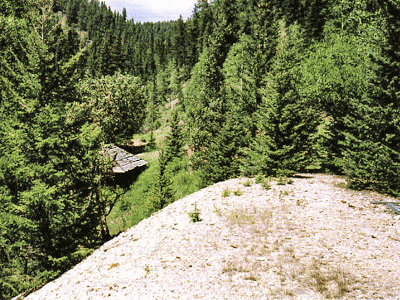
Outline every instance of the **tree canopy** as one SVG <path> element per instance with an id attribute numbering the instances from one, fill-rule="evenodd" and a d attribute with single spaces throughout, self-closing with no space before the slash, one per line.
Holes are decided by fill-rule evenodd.
<path id="1" fill-rule="evenodd" d="M 116 13 L 99 0 L 2 0 L 0 7 L 0 299 L 9 299 L 57 276 L 81 259 L 109 237 L 106 218 L 124 190 L 108 177 L 109 162 L 100 154 L 105 143 L 126 143 L 137 132 L 153 132 L 160 124 L 160 110 L 182 108 L 173 113 L 170 122 L 171 131 L 159 156 L 158 176 L 153 191 L 154 209 L 161 209 L 175 198 L 170 176 L 178 161 L 190 161 L 189 167 L 200 174 L 201 186 L 241 175 L 291 176 L 299 172 L 325 172 L 345 175 L 352 188 L 370 188 L 395 196 L 400 196 L 400 128 L 399 124 L 400 4 L 395 0 L 283 0 L 199 0 L 194 6 L 192 16 L 186 20 L 140 23 L 127 19 L 126 10 Z"/>

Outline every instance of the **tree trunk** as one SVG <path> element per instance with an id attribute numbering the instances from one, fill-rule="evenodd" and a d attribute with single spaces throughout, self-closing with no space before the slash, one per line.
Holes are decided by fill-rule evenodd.
<path id="1" fill-rule="evenodd" d="M 111 235 L 110 235 L 108 227 L 107 222 L 106 216 L 103 214 L 101 218 L 100 227 L 101 225 L 101 231 L 102 239 L 103 241 L 107 241 L 111 239 Z"/>
<path id="2" fill-rule="evenodd" d="M 107 223 L 106 215 L 105 214 L 104 210 L 103 208 L 100 222 L 100 227 L 102 239 L 103 241 L 107 241 L 111 239 L 111 235 L 110 235 Z M 103 198 L 102 200 L 101 185 L 101 181 L 100 181 L 97 188 L 97 200 L 100 206 L 102 206 L 103 202 L 102 204 Z"/>

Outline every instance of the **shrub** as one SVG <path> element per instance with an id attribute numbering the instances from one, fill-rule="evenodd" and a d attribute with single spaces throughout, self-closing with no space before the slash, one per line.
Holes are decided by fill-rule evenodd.
<path id="1" fill-rule="evenodd" d="M 257 174 L 259 175 L 256 175 L 255 179 L 255 183 L 258 184 L 262 184 L 265 180 L 265 176 L 261 174 Z"/>

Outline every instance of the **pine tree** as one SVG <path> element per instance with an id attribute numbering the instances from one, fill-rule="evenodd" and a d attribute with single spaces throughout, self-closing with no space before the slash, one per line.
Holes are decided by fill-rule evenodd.
<path id="1" fill-rule="evenodd" d="M 44 1 L 39 8 L 40 17 L 35 7 L 27 13 L 31 20 L 0 16 L 2 30 L 0 34 L 1 44 L 6 46 L 1 49 L 0 63 L 2 88 L 0 106 L 0 196 L 1 208 L 0 228 L 7 247 L 1 247 L 0 268 L 0 298 L 5 298 L 55 277 L 91 251 L 86 248 L 94 247 L 94 243 L 102 240 L 98 230 L 110 199 L 100 199 L 97 190 L 101 179 L 99 151 L 102 141 L 100 127 L 96 124 L 84 124 L 68 116 L 64 105 L 71 101 L 70 94 L 74 91 L 77 77 L 72 77 L 63 90 L 54 83 L 54 78 L 62 78 L 68 74 L 73 74 L 79 54 L 73 51 L 75 47 L 67 43 L 65 48 L 58 47 L 57 41 L 68 41 L 68 34 L 59 28 L 51 9 L 51 3 Z"/>
<path id="2" fill-rule="evenodd" d="M 164 153 L 165 159 L 167 163 L 172 161 L 173 158 L 182 156 L 183 148 L 184 143 L 183 136 L 179 123 L 178 112 L 175 110 L 172 114 L 170 123 L 171 129 L 170 133 L 167 136 L 164 149 Z"/>
<path id="3" fill-rule="evenodd" d="M 146 95 L 148 100 L 147 104 L 146 113 L 146 118 L 145 122 L 146 126 L 150 132 L 150 139 L 146 147 L 146 151 L 150 152 L 156 148 L 156 144 L 154 136 L 154 132 L 157 128 L 158 121 L 160 117 L 159 109 L 159 105 L 157 101 L 157 92 L 156 85 L 154 81 L 148 81 L 146 89 Z"/>
<path id="4" fill-rule="evenodd" d="M 312 137 L 314 146 L 314 166 L 320 169 L 337 173 L 342 173 L 342 159 L 343 143 L 347 129 L 346 120 L 353 111 L 352 103 L 361 99 L 365 98 L 369 79 L 366 77 L 369 72 L 367 71 L 368 63 L 363 57 L 363 48 L 350 38 L 333 33 L 313 47 L 313 51 L 303 63 L 302 74 L 302 83 L 301 92 L 307 97 L 310 104 L 316 110 L 315 119 L 318 125 L 318 129 Z"/>
<path id="5" fill-rule="evenodd" d="M 255 131 L 255 114 L 261 102 L 261 95 L 260 91 L 263 73 L 258 63 L 261 54 L 257 48 L 257 42 L 247 35 L 243 35 L 240 39 L 240 41 L 232 46 L 225 62 L 223 70 L 225 79 L 225 85 L 228 105 L 230 114 L 229 119 L 234 118 L 238 123 L 242 124 L 244 130 L 241 134 L 244 144 L 248 145 L 250 137 L 254 137 Z"/>
<path id="6" fill-rule="evenodd" d="M 188 87 L 184 105 L 187 115 L 187 125 L 189 132 L 189 144 L 193 151 L 192 162 L 195 169 L 202 170 L 210 163 L 208 159 L 211 141 L 216 138 L 221 126 L 224 122 L 225 105 L 222 95 L 221 87 L 223 80 L 223 76 L 221 70 L 221 54 L 216 46 L 205 49 L 201 55 L 199 60 L 194 69 L 192 78 Z"/>
<path id="7" fill-rule="evenodd" d="M 30 30 L 28 21 L 20 17 L 28 13 L 18 2 L 7 3 L 7 1 L 1 3 L 11 9 L 4 15 L 0 10 L 0 42 L 2 46 L 0 50 L 0 83 L 2 87 L 0 93 L 0 230 L 1 234 L 0 243 L 0 298 L 9 299 L 32 284 L 32 276 L 26 277 L 28 269 L 29 254 L 32 248 L 27 238 L 27 233 L 23 231 L 27 225 L 26 219 L 16 213 L 15 204 L 20 190 L 25 187 L 24 181 L 26 177 L 23 172 L 24 168 L 28 169 L 24 164 L 24 154 L 22 150 L 27 146 L 28 137 L 26 133 L 29 122 L 38 104 L 37 98 L 40 93 L 40 84 L 37 74 L 39 57 L 34 45 L 37 41 L 36 34 Z"/>
<path id="8" fill-rule="evenodd" d="M 400 65 L 400 43 L 399 39 L 400 13 L 400 5 L 395 1 L 377 1 L 379 10 L 382 15 L 382 19 L 378 19 L 383 26 L 374 29 L 379 33 L 379 28 L 383 28 L 384 36 L 380 41 L 378 50 L 372 52 L 372 61 L 375 65 L 372 69 L 373 73 L 368 96 L 353 104 L 355 113 L 349 119 L 349 132 L 346 136 L 345 147 L 345 171 L 351 185 L 356 188 L 372 187 L 383 192 L 398 196 L 400 192 L 399 170 L 400 162 L 400 134 L 399 119 L 400 107 L 398 102 L 400 87 L 398 72 Z M 370 22 L 373 28 L 374 23 Z"/>
<path id="9" fill-rule="evenodd" d="M 171 176 L 167 168 L 168 161 L 166 156 L 164 152 L 160 151 L 158 160 L 159 164 L 159 171 L 153 194 L 153 202 L 152 204 L 155 211 L 159 210 L 163 208 L 172 202 L 174 193 L 172 189 L 172 183 L 170 178 Z"/>
<path id="10" fill-rule="evenodd" d="M 157 98 L 157 102 L 161 104 L 165 104 L 170 95 L 169 84 L 169 80 L 167 72 L 165 70 L 161 70 L 157 73 L 156 78 Z"/>
<path id="11" fill-rule="evenodd" d="M 257 135 L 253 143 L 247 151 L 247 156 L 243 163 L 243 173 L 254 175 L 260 173 L 276 176 L 288 176 L 305 169 L 309 161 L 309 154 L 310 150 L 309 137 L 312 131 L 313 112 L 305 108 L 304 98 L 298 92 L 299 76 L 299 59 L 302 40 L 298 27 L 293 26 L 285 29 L 286 35 L 282 37 L 271 70 L 266 78 L 263 94 L 263 102 L 259 111 L 258 128 Z"/>
<path id="12" fill-rule="evenodd" d="M 213 183 L 226 180 L 239 175 L 240 167 L 239 153 L 240 149 L 239 147 L 243 145 L 242 137 L 244 126 L 228 114 L 226 117 L 226 121 L 221 125 L 219 131 L 209 142 L 207 150 L 203 156 L 203 164 L 199 170 L 200 186 L 206 186 Z"/>
<path id="13" fill-rule="evenodd" d="M 305 31 L 306 39 L 306 43 L 315 39 L 318 40 L 323 38 L 323 32 L 326 22 L 332 18 L 331 12 L 332 12 L 334 4 L 340 1 L 334 0 L 285 0 L 277 2 L 278 5 L 281 13 L 288 24 L 298 23 Z"/>
<path id="14" fill-rule="evenodd" d="M 186 59 L 187 54 L 186 56 L 185 33 L 185 24 L 183 21 L 182 16 L 180 16 L 177 21 L 174 22 L 174 25 L 171 38 L 172 42 L 172 54 L 178 65 L 180 67 L 182 66 Z"/>
<path id="15" fill-rule="evenodd" d="M 171 98 L 171 109 L 173 109 L 172 102 L 173 99 L 181 100 L 183 96 L 182 97 L 182 92 L 180 70 L 179 70 L 177 65 L 175 59 L 174 59 L 168 63 L 167 71 L 170 75 L 170 78 L 169 89 L 171 93 L 170 100 Z"/>

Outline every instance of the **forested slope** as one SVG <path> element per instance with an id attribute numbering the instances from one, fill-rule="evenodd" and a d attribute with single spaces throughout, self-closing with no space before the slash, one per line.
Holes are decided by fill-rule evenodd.
<path id="1" fill-rule="evenodd" d="M 99 154 L 103 145 L 112 142 L 123 145 L 136 133 L 154 131 L 159 124 L 160 110 L 169 101 L 177 99 L 181 107 L 172 120 L 174 129 L 161 152 L 159 174 L 150 201 L 156 210 L 172 201 L 170 170 L 178 160 L 190 161 L 188 172 L 199 174 L 199 186 L 243 175 L 290 176 L 298 172 L 326 172 L 346 175 L 350 186 L 356 188 L 371 188 L 396 196 L 400 193 L 399 71 L 400 63 L 400 6 L 396 0 L 369 0 L 361 1 L 339 0 L 231 0 L 199 1 L 194 7 L 192 17 L 187 20 L 141 24 L 127 19 L 126 12 L 112 12 L 105 4 L 95 0 L 2 0 L 0 5 L 0 298 L 6 299 L 59 275 L 110 237 L 106 217 L 128 188 L 114 183 L 107 172 L 109 165 Z"/>

